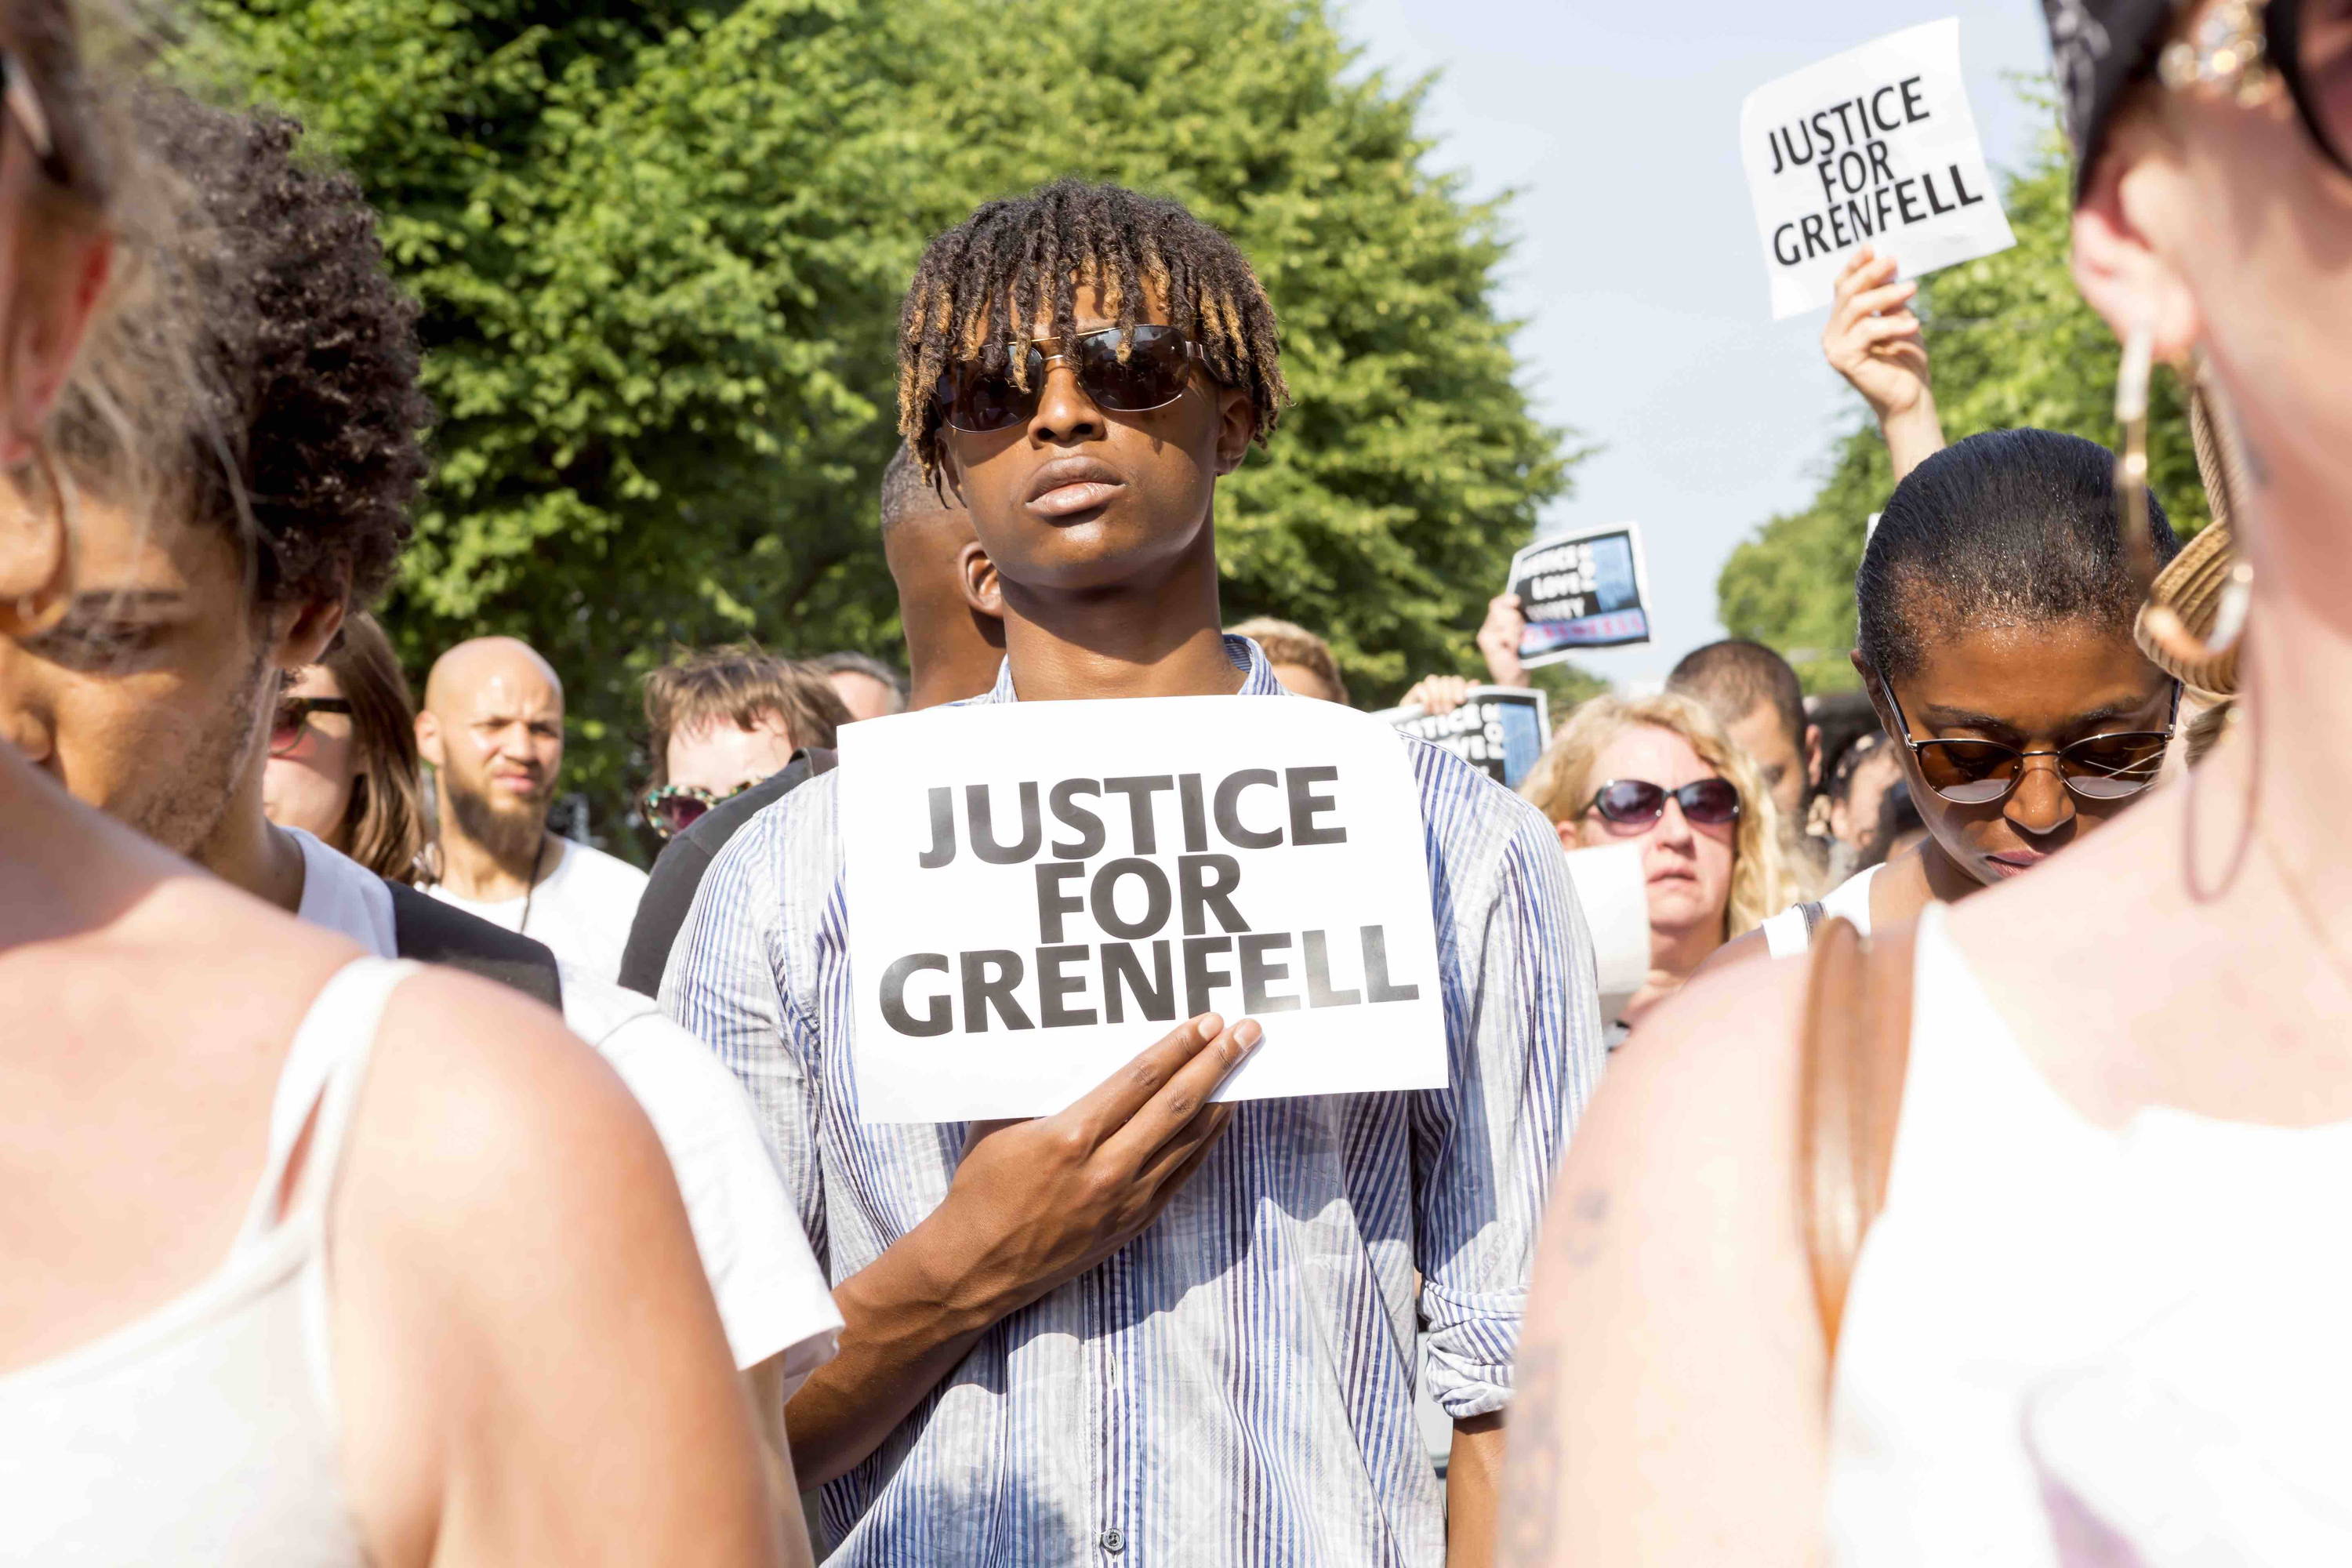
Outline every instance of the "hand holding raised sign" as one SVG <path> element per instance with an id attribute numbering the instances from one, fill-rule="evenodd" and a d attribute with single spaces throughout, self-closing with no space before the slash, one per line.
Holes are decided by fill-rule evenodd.
<path id="1" fill-rule="evenodd" d="M 970 1291 L 994 1317 L 1014 1310 L 1097 1265 L 1150 1224 L 1226 1130 L 1234 1108 L 1208 1099 L 1260 1041 L 1260 1025 L 1246 1018 L 1228 1028 L 1212 1013 L 1181 1025 L 1075 1104 L 1052 1116 L 1024 1121 L 974 1123 L 945 1202 L 924 1222 Z"/>
<path id="2" fill-rule="evenodd" d="M 1898 480 L 1945 445 L 1929 379 L 1928 358 L 1918 317 L 1909 307 L 1919 288 L 1916 280 L 1895 282 L 1896 261 L 1864 246 L 1841 273 L 1835 286 L 1835 299 L 1822 339 L 1824 353 L 1832 366 L 1865 398 L 1882 426 Z"/>

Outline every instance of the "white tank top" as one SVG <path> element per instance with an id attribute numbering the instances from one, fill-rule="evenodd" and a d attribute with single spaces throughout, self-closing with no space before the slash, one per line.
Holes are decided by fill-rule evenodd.
<path id="1" fill-rule="evenodd" d="M 2041 1077 L 1966 965 L 1937 905 L 1920 918 L 1910 1060 L 1885 1207 L 1857 1261 L 1833 1381 L 1828 1520 L 1835 1563 L 2159 1568 L 2192 1564 L 2352 1563 L 2352 1122 L 2301 1131 L 2225 1121 L 2151 1107 L 2115 1131 L 2087 1121 Z"/>
<path id="2" fill-rule="evenodd" d="M 55 1359 L 0 1376 L 0 1563 L 84 1568 L 180 1563 L 245 1568 L 362 1568 L 365 1559 L 345 1500 L 327 1333 L 323 1228 L 350 1120 L 389 992 L 415 965 L 370 958 L 354 962 L 333 975 L 310 1007 L 280 1071 L 264 1173 L 232 1253 L 214 1276 L 146 1317 Z M 319 1109 L 297 1199 L 282 1218 L 275 1214 L 289 1156 L 314 1105 Z"/>
<path id="3" fill-rule="evenodd" d="M 1794 905 L 1767 919 L 1762 925 L 1769 954 L 1775 958 L 1802 955 L 1810 951 L 1814 931 L 1829 920 L 1844 918 L 1866 939 L 1872 932 L 1870 893 L 1872 883 L 1884 866 L 1873 866 L 1846 879 L 1816 901 Z"/>

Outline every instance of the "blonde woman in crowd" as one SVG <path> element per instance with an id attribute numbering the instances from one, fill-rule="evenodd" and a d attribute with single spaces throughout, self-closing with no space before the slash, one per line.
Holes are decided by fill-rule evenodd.
<path id="1" fill-rule="evenodd" d="M 1641 844 L 1650 919 L 1652 967 L 1649 978 L 1612 1022 L 1612 1045 L 1725 942 L 1754 929 L 1791 902 L 1798 893 L 1774 805 L 1755 764 L 1700 703 L 1685 696 L 1662 694 L 1636 699 L 1601 696 L 1572 712 L 1518 790 L 1551 819 L 1568 850 L 1625 843 Z"/>
<path id="2" fill-rule="evenodd" d="M 188 379 L 198 363 L 243 363 L 258 279 L 224 261 L 238 237 L 205 216 L 253 168 L 209 167 L 203 195 L 160 178 L 141 153 L 131 95 L 85 68 L 73 12 L 58 0 L 0 0 L 0 689 L 12 697 L 0 764 L 0 1562 L 330 1565 L 505 1563 L 775 1563 L 781 1548 L 751 1423 L 664 1150 L 614 1074 L 538 1006 L 481 981 L 378 959 L 206 876 L 61 788 L 47 693 L 61 668 L 245 656 L 296 669 L 318 661 L 341 616 L 296 605 L 243 616 L 238 531 L 184 516 L 187 488 L 161 480 L 203 440 L 226 384 Z M 212 489 L 270 493 L 236 470 Z M 136 568 L 132 591 L 81 592 Z M 72 489 L 68 462 L 105 485 Z M 133 508 L 138 529 L 99 525 Z"/>

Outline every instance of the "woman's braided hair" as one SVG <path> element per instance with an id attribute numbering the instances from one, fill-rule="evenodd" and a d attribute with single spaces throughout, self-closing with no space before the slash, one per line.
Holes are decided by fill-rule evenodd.
<path id="1" fill-rule="evenodd" d="M 1091 285 L 1120 328 L 1133 328 L 1158 307 L 1171 324 L 1200 345 L 1213 378 L 1249 394 L 1262 444 L 1289 397 L 1281 372 L 1276 313 L 1247 260 L 1231 240 L 1176 203 L 1115 185 L 1063 178 L 1020 196 L 989 202 L 927 246 L 901 310 L 898 394 L 899 429 L 929 478 L 937 473 L 940 408 L 934 395 L 942 375 L 956 363 L 977 361 L 1026 386 L 1026 347 L 1040 319 L 1049 322 L 1045 337 L 1072 335 L 1077 290 Z"/>

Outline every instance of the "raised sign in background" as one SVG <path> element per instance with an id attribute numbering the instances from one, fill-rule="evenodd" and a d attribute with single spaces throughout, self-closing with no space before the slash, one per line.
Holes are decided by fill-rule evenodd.
<path id="1" fill-rule="evenodd" d="M 1837 276 L 1852 255 L 1865 244 L 1896 259 L 1898 275 L 1906 278 L 2006 249 L 2015 243 L 1986 162 L 1961 73 L 1958 20 L 1949 18 L 1900 31 L 1765 85 L 1746 98 L 1740 115 L 1741 151 L 1763 246 L 1775 320 L 1830 306 Z"/>

